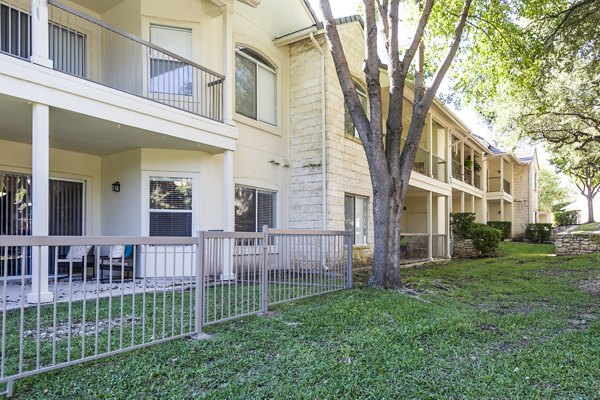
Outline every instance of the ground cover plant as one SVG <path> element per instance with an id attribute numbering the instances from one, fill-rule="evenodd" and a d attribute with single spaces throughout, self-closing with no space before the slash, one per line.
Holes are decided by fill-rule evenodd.
<path id="1" fill-rule="evenodd" d="M 386 398 L 597 398 L 600 386 L 600 255 L 572 257 L 549 257 L 554 246 L 523 243 L 500 243 L 499 258 L 457 261 L 405 270 L 406 286 L 400 290 L 377 290 L 366 287 L 366 271 L 356 276 L 354 289 L 271 307 L 274 313 L 267 317 L 250 317 L 206 328 L 215 337 L 208 341 L 179 340 L 17 381 L 15 397 L 26 398 Z"/>
<path id="2" fill-rule="evenodd" d="M 600 231 L 600 223 L 596 222 L 591 222 L 593 223 L 589 223 L 580 225 L 573 230 L 573 232 L 587 232 Z"/>

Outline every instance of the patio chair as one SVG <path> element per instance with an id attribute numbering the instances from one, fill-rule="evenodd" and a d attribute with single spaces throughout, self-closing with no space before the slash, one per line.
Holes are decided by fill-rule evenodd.
<path id="1" fill-rule="evenodd" d="M 129 274 L 128 280 L 134 280 L 134 265 L 133 261 L 134 245 L 114 245 L 110 247 L 110 254 L 107 256 L 101 256 L 99 265 L 100 273 L 100 279 L 102 283 L 110 281 L 113 273 L 117 271 L 120 275 L 121 280 L 125 280 L 125 273 Z M 104 275 L 105 270 L 109 272 L 107 279 Z"/>
<path id="2" fill-rule="evenodd" d="M 87 269 L 91 267 L 94 271 L 94 256 L 92 250 L 94 246 L 79 245 L 77 246 L 67 246 L 67 253 L 63 256 L 56 259 L 56 269 L 55 274 L 60 274 L 59 269 L 66 270 L 60 278 L 61 279 L 69 278 L 71 271 L 71 262 L 73 270 L 78 269 L 81 273 L 82 280 L 87 272 Z"/>

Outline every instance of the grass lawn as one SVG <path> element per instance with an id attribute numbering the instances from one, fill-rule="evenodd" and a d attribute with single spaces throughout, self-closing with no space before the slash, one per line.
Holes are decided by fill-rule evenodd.
<path id="1" fill-rule="evenodd" d="M 600 255 L 573 257 L 547 257 L 553 246 L 502 242 L 501 258 L 463 261 L 404 271 L 407 289 L 380 291 L 364 287 L 365 275 L 357 275 L 354 289 L 273 307 L 274 315 L 267 317 L 251 317 L 206 328 L 215 337 L 208 341 L 181 340 L 16 381 L 15 398 L 373 398 L 591 398 L 599 398 L 600 387 Z"/>
<path id="2" fill-rule="evenodd" d="M 573 232 L 589 232 L 596 231 L 600 230 L 600 223 L 596 222 L 591 223 L 583 224 L 574 229 Z"/>

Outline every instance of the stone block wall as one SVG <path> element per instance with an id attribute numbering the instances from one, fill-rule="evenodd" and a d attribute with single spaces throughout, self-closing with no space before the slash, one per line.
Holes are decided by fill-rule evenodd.
<path id="1" fill-rule="evenodd" d="M 556 255 L 579 255 L 595 253 L 600 253 L 600 233 L 573 234 L 567 233 L 563 233 L 556 235 L 555 248 Z"/>
<path id="2" fill-rule="evenodd" d="M 356 139 L 346 137 L 344 131 L 344 117 L 345 113 L 344 100 L 330 52 L 324 47 L 327 55 L 326 62 L 327 78 L 326 82 L 327 126 L 327 174 L 328 228 L 333 229 L 344 229 L 344 195 L 350 194 L 369 198 L 368 227 L 368 243 L 372 245 L 374 228 L 373 222 L 372 189 L 369 170 L 365 154 L 361 143 Z M 340 37 L 344 45 L 344 49 L 353 77 L 366 89 L 362 68 L 364 57 L 364 43 L 362 39 L 362 28 L 358 22 L 338 26 Z"/>
<path id="3" fill-rule="evenodd" d="M 531 185 L 529 169 L 529 165 L 515 165 L 514 168 L 513 197 L 513 213 L 512 236 L 517 239 L 522 239 L 524 234 L 525 228 L 528 223 L 532 222 L 532 208 L 530 192 Z"/>
<path id="4" fill-rule="evenodd" d="M 322 185 L 321 86 L 321 54 L 310 39 L 290 45 L 290 218 L 289 227 L 307 229 L 322 228 Z M 344 137 L 344 100 L 331 55 L 326 43 L 325 36 L 322 34 L 315 37 L 325 55 L 326 141 L 326 165 L 327 229 L 345 230 L 344 195 L 350 194 L 369 198 L 368 229 L 369 243 L 373 243 L 372 190 L 368 166 L 362 145 L 359 141 Z M 338 25 L 340 35 L 352 74 L 365 88 L 362 68 L 364 57 L 364 42 L 356 38 L 362 38 L 362 29 L 359 22 Z"/>
<path id="5" fill-rule="evenodd" d="M 480 257 L 480 252 L 475 249 L 472 239 L 455 239 L 453 243 L 453 257 L 460 258 L 476 258 Z"/>
<path id="6" fill-rule="evenodd" d="M 323 206 L 322 201 L 322 168 L 321 105 L 321 56 L 319 51 L 314 48 L 311 41 L 307 40 L 290 46 L 290 172 L 289 227 L 293 229 L 322 229 Z"/>

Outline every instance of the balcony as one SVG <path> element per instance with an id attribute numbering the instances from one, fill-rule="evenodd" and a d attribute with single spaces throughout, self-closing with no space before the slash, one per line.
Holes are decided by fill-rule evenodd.
<path id="1" fill-rule="evenodd" d="M 499 177 L 491 177 L 493 178 L 488 178 L 488 186 L 487 191 L 490 192 L 501 192 L 503 191 L 504 193 L 511 194 L 511 183 L 505 179 L 503 179 Z"/>
<path id="2" fill-rule="evenodd" d="M 219 122 L 223 121 L 223 76 L 191 61 L 60 3 L 55 0 L 49 0 L 48 11 L 49 57 L 53 62 L 54 70 L 169 106 Z M 12 1 L 7 5 L 1 4 L 0 45 L 0 52 L 26 60 L 30 59 L 32 50 L 29 2 Z"/>
<path id="3" fill-rule="evenodd" d="M 455 160 L 452 160 L 452 177 L 457 180 L 464 181 L 464 180 L 462 172 L 462 166 L 460 162 Z"/>
<path id="4" fill-rule="evenodd" d="M 418 146 L 412 171 L 417 172 L 423 175 L 429 176 L 435 179 L 447 183 L 445 166 L 446 164 L 445 160 L 435 156 L 431 155 L 431 161 L 430 158 L 430 152 Z M 401 139 L 402 147 L 406 143 L 405 139 Z"/>

